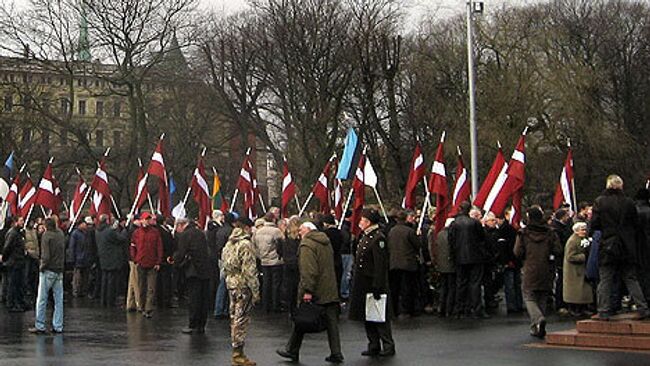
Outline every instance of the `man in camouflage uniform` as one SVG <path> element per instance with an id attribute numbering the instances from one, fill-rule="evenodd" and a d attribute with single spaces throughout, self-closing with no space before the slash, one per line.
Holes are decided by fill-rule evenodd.
<path id="1" fill-rule="evenodd" d="M 232 360 L 232 366 L 253 366 L 257 364 L 246 357 L 243 350 L 248 326 L 250 322 L 250 312 L 254 303 L 259 302 L 259 286 L 255 251 L 250 240 L 252 222 L 246 218 L 240 218 L 236 224 L 235 228 L 222 252 L 222 260 L 230 301 L 231 334 L 233 351 Z"/>

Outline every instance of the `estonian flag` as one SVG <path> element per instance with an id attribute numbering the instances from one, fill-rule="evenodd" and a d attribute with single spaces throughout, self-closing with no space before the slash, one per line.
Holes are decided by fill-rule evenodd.
<path id="1" fill-rule="evenodd" d="M 173 196 L 176 191 L 176 187 L 175 182 L 173 178 L 174 177 L 170 175 L 169 178 L 169 194 L 170 198 L 169 200 L 170 204 L 173 204 Z"/>
<path id="2" fill-rule="evenodd" d="M 14 166 L 14 152 L 12 151 L 6 160 L 4 164 L 4 172 L 6 177 L 10 179 L 11 178 L 11 174 L 13 170 Z"/>
<path id="3" fill-rule="evenodd" d="M 344 151 L 340 162 L 338 168 L 336 179 L 345 180 L 351 179 L 353 177 L 359 161 L 361 151 L 358 137 L 353 128 L 350 128 L 346 137 Z"/>

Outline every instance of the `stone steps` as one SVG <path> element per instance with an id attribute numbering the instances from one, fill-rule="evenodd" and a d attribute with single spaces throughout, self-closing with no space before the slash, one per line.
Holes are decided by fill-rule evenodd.
<path id="1" fill-rule="evenodd" d="M 556 346 L 613 349 L 622 349 L 650 351 L 650 322 L 644 321 L 623 320 L 621 321 L 604 321 L 585 320 L 577 322 L 576 329 L 550 333 L 546 335 L 546 344 Z"/>

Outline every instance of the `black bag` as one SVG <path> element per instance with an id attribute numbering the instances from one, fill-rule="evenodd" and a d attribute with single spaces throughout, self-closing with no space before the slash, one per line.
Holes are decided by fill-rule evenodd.
<path id="1" fill-rule="evenodd" d="M 302 302 L 297 308 L 293 318 L 295 328 L 298 333 L 318 333 L 323 331 L 326 329 L 325 308 L 326 307 L 315 304 L 312 302 Z"/>

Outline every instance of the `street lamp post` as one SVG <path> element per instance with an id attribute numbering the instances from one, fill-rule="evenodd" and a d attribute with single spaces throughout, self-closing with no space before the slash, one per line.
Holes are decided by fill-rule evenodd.
<path id="1" fill-rule="evenodd" d="M 468 68 L 468 84 L 469 106 L 470 152 L 471 150 L 471 185 L 472 197 L 476 197 L 478 190 L 478 146 L 477 137 L 476 114 L 475 89 L 475 74 L 474 65 L 473 42 L 473 26 L 472 22 L 473 14 L 479 14 L 483 12 L 483 2 L 470 0 L 467 3 L 467 46 Z"/>

